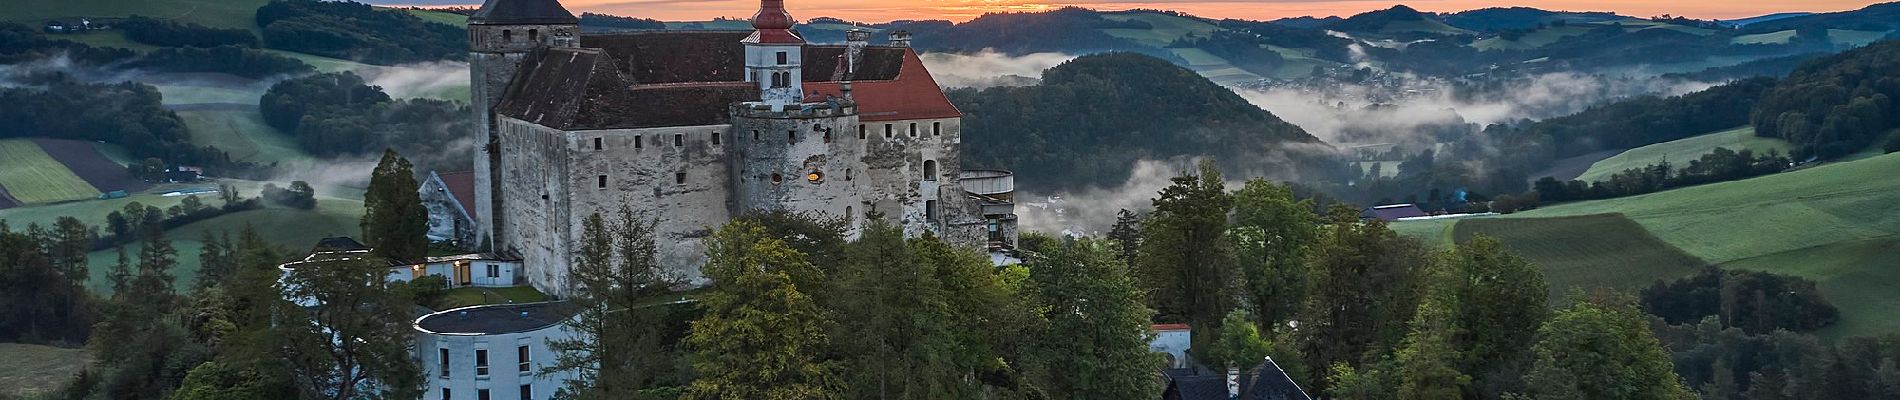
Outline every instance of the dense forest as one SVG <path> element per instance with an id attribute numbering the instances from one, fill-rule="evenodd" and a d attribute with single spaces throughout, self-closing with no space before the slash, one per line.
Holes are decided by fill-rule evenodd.
<path id="1" fill-rule="evenodd" d="M 1513 126 L 1499 125 L 1487 127 L 1484 135 L 1504 146 L 1503 154 L 1517 156 L 1514 163 L 1532 169 L 1542 169 L 1549 161 L 1610 149 L 1630 148 L 1679 139 L 1747 124 L 1749 115 L 1764 92 L 1776 84 L 1772 78 L 1754 78 L 1729 83 L 1702 91 L 1674 97 L 1645 96 L 1596 106 L 1576 114 Z"/>
<path id="2" fill-rule="evenodd" d="M 0 23 L 0 64 L 17 64 L 54 59 L 62 56 L 81 65 L 106 70 L 118 70 L 131 69 L 154 72 L 217 72 L 253 78 L 259 78 L 277 75 L 313 72 L 312 67 L 293 58 L 235 45 L 224 45 L 207 48 L 164 48 L 151 51 L 143 54 L 122 48 L 98 48 L 80 43 L 49 38 L 28 26 L 11 23 Z"/>
<path id="3" fill-rule="evenodd" d="M 182 119 L 161 104 L 161 94 L 153 87 L 137 83 L 99 84 L 76 82 L 63 74 L 30 79 L 25 86 L 0 88 L 0 104 L 10 105 L 0 109 L 0 138 L 44 137 L 108 142 L 121 145 L 138 158 L 148 157 L 215 168 L 230 164 L 228 155 L 214 147 L 194 145 Z"/>
<path id="4" fill-rule="evenodd" d="M 911 31 L 918 39 L 914 46 L 923 51 L 973 53 L 988 49 L 1012 55 L 1043 52 L 1082 54 L 1112 51 L 1135 52 L 1182 63 L 1186 62 L 1166 50 L 1142 45 L 1128 39 L 1111 36 L 1099 30 L 1122 27 L 1149 28 L 1144 21 L 1117 21 L 1104 18 L 1100 12 L 1074 7 L 1065 7 L 1051 11 L 1027 13 L 989 13 L 963 23 L 936 20 L 898 21 L 875 26 L 882 29 Z"/>
<path id="5" fill-rule="evenodd" d="M 1326 151 L 1316 138 L 1192 72 L 1158 59 L 1130 53 L 1109 53 L 1081 57 L 1045 71 L 1039 86 L 952 90 L 947 94 L 965 115 L 966 149 L 966 163 L 973 167 L 1004 167 L 1036 173 L 1018 175 L 1024 185 L 1054 189 L 1118 185 L 1128 178 L 1129 167 L 1139 160 L 1163 160 L 1176 157 L 1213 156 L 1234 170 L 1276 170 L 1325 176 Z"/>
<path id="6" fill-rule="evenodd" d="M 117 27 L 123 30 L 127 38 L 140 43 L 164 47 L 214 47 L 225 46 L 258 47 L 259 41 L 248 29 L 230 28 L 213 28 L 193 23 L 186 23 L 134 15 L 119 23 Z"/>
<path id="7" fill-rule="evenodd" d="M 1895 101 L 1900 95 L 1900 41 L 1889 40 L 1803 64 L 1778 85 L 1764 94 L 1751 120 L 1759 136 L 1781 138 L 1798 145 L 1797 157 L 1835 158 L 1883 143 L 1894 135 L 1900 135 L 1900 104 Z"/>
<path id="8" fill-rule="evenodd" d="M 382 65 L 441 60 L 458 60 L 466 57 L 468 50 L 466 34 L 462 27 L 426 21 L 401 10 L 379 9 L 363 3 L 310 0 L 285 0 L 271 2 L 257 10 L 255 21 L 262 31 L 266 47 Z"/>
<path id="9" fill-rule="evenodd" d="M 332 156 L 376 154 L 390 148 L 420 152 L 427 148 L 440 153 L 448 145 L 465 138 L 471 123 L 467 117 L 470 113 L 465 103 L 431 99 L 393 99 L 378 87 L 368 85 L 362 77 L 349 72 L 319 74 L 285 80 L 274 85 L 260 98 L 260 109 L 267 124 L 293 135 L 301 147 L 318 156 Z M 464 154 L 449 154 L 429 168 L 446 167 L 466 161 Z"/>

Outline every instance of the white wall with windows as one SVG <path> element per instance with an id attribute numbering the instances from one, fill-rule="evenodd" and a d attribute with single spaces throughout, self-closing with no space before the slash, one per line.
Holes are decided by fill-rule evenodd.
<path id="1" fill-rule="evenodd" d="M 541 374 L 542 370 L 554 362 L 558 354 L 548 347 L 548 341 L 571 338 L 571 332 L 561 323 L 531 331 L 501 334 L 439 333 L 417 328 L 416 352 L 425 374 L 424 400 L 539 400 L 552 399 L 565 380 L 575 377 L 572 373 Z"/>

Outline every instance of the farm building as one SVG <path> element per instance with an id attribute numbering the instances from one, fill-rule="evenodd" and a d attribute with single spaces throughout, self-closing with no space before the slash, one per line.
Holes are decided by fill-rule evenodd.
<path id="1" fill-rule="evenodd" d="M 1413 204 L 1393 204 L 1371 207 L 1363 210 L 1361 216 L 1362 220 L 1371 220 L 1376 219 L 1386 221 L 1395 221 L 1404 218 L 1426 217 L 1430 215 L 1415 205 Z"/>
<path id="2" fill-rule="evenodd" d="M 181 183 L 194 182 L 200 180 L 203 174 L 203 170 L 201 167 L 187 166 L 175 166 L 167 169 L 164 173 L 166 180 L 175 183 Z"/>

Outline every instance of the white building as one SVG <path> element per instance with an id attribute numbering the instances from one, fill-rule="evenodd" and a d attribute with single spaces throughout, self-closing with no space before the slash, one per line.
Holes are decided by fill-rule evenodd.
<path id="1" fill-rule="evenodd" d="M 425 373 L 424 399 L 459 400 L 549 400 L 564 382 L 576 376 L 571 372 L 543 374 L 543 370 L 555 361 L 558 354 L 549 348 L 549 341 L 569 339 L 574 334 L 562 323 L 573 315 L 562 301 L 537 303 L 476 306 L 438 312 L 418 318 L 415 322 L 417 355 Z"/>
<path id="2" fill-rule="evenodd" d="M 1186 324 L 1158 324 L 1150 326 L 1157 334 L 1150 344 L 1151 351 L 1167 354 L 1167 368 L 1175 369 L 1182 368 L 1188 368 L 1192 365 L 1189 361 L 1188 352 L 1191 346 L 1191 327 Z"/>
<path id="3" fill-rule="evenodd" d="M 392 282 L 406 282 L 419 277 L 431 275 L 441 276 L 448 280 L 448 288 L 475 287 L 505 287 L 526 286 L 528 282 L 523 277 L 522 261 L 518 258 L 492 254 L 474 253 L 460 255 L 436 257 L 428 257 L 421 263 L 393 266 L 387 279 Z"/>

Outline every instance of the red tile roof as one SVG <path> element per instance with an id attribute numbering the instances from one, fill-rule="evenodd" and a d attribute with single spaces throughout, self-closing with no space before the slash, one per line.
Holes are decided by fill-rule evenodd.
<path id="1" fill-rule="evenodd" d="M 455 172 L 437 173 L 451 195 L 468 213 L 471 218 L 479 220 L 480 216 L 476 215 L 475 188 L 474 171 L 459 171 Z"/>
<path id="2" fill-rule="evenodd" d="M 1190 330 L 1190 325 L 1186 324 L 1155 324 L 1150 327 L 1156 331 L 1183 331 Z"/>
<path id="3" fill-rule="evenodd" d="M 860 120 L 870 122 L 961 117 L 961 113 L 945 96 L 914 50 L 905 49 L 901 68 L 895 79 L 859 81 L 853 83 L 853 95 L 860 108 Z M 807 82 L 805 86 L 808 91 L 818 92 L 807 101 L 821 101 L 827 96 L 842 96 L 839 82 Z"/>

